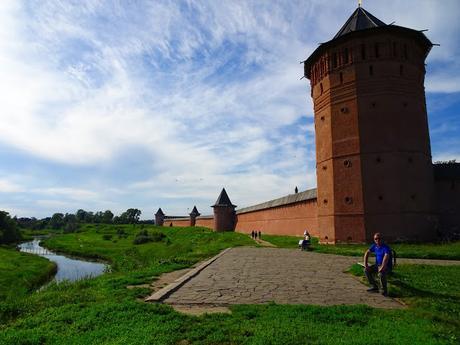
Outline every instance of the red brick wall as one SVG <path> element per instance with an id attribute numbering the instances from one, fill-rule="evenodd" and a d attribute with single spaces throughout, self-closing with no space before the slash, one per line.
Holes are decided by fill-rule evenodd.
<path id="1" fill-rule="evenodd" d="M 253 230 L 261 231 L 264 234 L 286 235 L 297 236 L 302 236 L 305 229 L 308 229 L 311 235 L 318 236 L 317 207 L 316 199 L 314 199 L 300 202 L 267 209 L 260 210 L 239 214 L 237 214 L 237 219 L 236 232 L 249 233 Z"/>
<path id="2" fill-rule="evenodd" d="M 190 225 L 190 220 L 189 218 L 186 218 L 182 219 L 165 219 L 164 222 L 163 226 L 168 227 L 172 222 L 172 226 L 177 227 L 189 227 Z"/>
<path id="3" fill-rule="evenodd" d="M 196 220 L 196 226 L 205 227 L 212 229 L 214 228 L 214 218 L 199 218 L 199 216 Z"/>

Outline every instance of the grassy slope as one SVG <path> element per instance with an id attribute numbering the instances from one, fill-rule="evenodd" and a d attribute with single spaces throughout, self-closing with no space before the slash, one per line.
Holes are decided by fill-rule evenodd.
<path id="1" fill-rule="evenodd" d="M 51 278 L 54 273 L 56 268 L 55 264 L 44 258 L 29 254 L 19 252 L 12 248 L 6 247 L 0 247 L 0 301 L 4 300 L 11 297 L 21 296 L 39 286 Z"/>
<path id="2" fill-rule="evenodd" d="M 391 244 L 391 246 L 396 252 L 398 257 L 413 258 L 440 259 L 460 260 L 460 242 L 453 242 L 446 244 Z M 319 245 L 318 240 L 314 238 L 311 248 L 316 252 L 352 256 L 362 256 L 369 245 L 361 244 Z M 263 239 L 274 244 L 279 247 L 288 248 L 297 248 L 300 237 L 263 235 Z"/>
<path id="3" fill-rule="evenodd" d="M 458 282 L 460 267 L 449 267 L 401 266 L 393 280 L 392 290 L 413 305 L 409 310 L 378 310 L 363 306 L 342 306 L 332 307 L 272 305 L 252 306 L 234 306 L 232 315 L 221 314 L 193 317 L 176 313 L 168 306 L 139 302 L 135 298 L 145 296 L 149 291 L 143 288 L 128 290 L 125 285 L 148 282 L 160 273 L 188 265 L 196 260 L 213 254 L 227 246 L 254 243 L 246 236 L 231 233 L 223 234 L 212 233 L 202 229 L 164 229 L 170 243 L 152 243 L 135 246 L 130 244 L 132 234 L 125 240 L 115 239 L 116 243 L 102 240 L 102 233 L 117 231 L 113 228 L 100 227 L 98 232 L 94 226 L 83 233 L 55 237 L 47 243 L 52 248 L 72 248 L 76 253 L 79 249 L 87 255 L 99 255 L 115 264 L 115 272 L 92 279 L 70 284 L 53 285 L 45 290 L 3 304 L 0 310 L 0 320 L 5 323 L 0 329 L 0 343 L 13 344 L 37 344 L 41 343 L 60 344 L 97 344 L 101 343 L 128 344 L 301 344 L 307 343 L 326 344 L 376 344 L 376 332 L 380 338 L 379 343 L 392 344 L 454 344 L 458 342 L 460 325 L 457 319 L 460 296 Z"/>

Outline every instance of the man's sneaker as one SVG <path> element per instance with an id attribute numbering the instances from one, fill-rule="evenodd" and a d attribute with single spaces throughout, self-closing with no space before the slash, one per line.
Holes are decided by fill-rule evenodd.
<path id="1" fill-rule="evenodd" d="M 378 287 L 373 287 L 368 289 L 367 288 L 367 292 L 374 292 L 375 293 L 379 291 Z"/>

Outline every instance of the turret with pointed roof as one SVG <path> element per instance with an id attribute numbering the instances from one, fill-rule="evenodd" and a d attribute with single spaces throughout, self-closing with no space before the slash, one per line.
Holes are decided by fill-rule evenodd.
<path id="1" fill-rule="evenodd" d="M 163 226 L 164 222 L 165 215 L 160 207 L 157 212 L 155 214 L 155 225 L 159 226 Z"/>
<path id="2" fill-rule="evenodd" d="M 318 46 L 304 63 L 304 75 L 310 80 L 315 116 L 317 167 L 318 222 L 321 242 L 363 242 L 371 239 L 374 231 L 384 231 L 388 239 L 426 240 L 433 237 L 435 220 L 433 214 L 434 186 L 424 89 L 425 60 L 432 47 L 430 40 L 420 31 L 385 23 L 359 6 L 332 39 Z"/>
<path id="3" fill-rule="evenodd" d="M 219 232 L 226 231 L 234 231 L 236 224 L 236 215 L 235 211 L 236 205 L 233 205 L 230 200 L 224 187 L 216 201 L 216 203 L 212 206 L 214 210 L 214 230 Z"/>
<path id="4" fill-rule="evenodd" d="M 189 214 L 190 216 L 190 226 L 195 226 L 196 222 L 196 217 L 200 216 L 200 214 L 197 209 L 196 206 L 194 206 L 191 213 Z"/>

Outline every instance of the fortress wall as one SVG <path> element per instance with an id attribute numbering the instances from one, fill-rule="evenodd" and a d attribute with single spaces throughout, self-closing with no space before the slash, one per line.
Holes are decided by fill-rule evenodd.
<path id="1" fill-rule="evenodd" d="M 460 163 L 452 163 L 450 164 L 435 164 L 434 166 L 436 199 L 437 203 L 437 210 L 439 222 L 439 231 L 445 236 L 460 236 Z"/>
<path id="2" fill-rule="evenodd" d="M 206 216 L 208 217 L 197 217 L 196 220 L 196 226 L 206 227 L 212 229 L 214 228 L 214 219 L 211 215 L 211 217 Z"/>
<path id="3" fill-rule="evenodd" d="M 168 227 L 172 225 L 172 226 L 177 227 L 186 227 L 190 226 L 190 219 L 188 218 L 169 218 L 171 219 L 165 218 L 163 227 Z"/>
<path id="4" fill-rule="evenodd" d="M 293 194 L 257 205 L 245 208 L 237 211 L 237 219 L 236 232 L 249 233 L 253 230 L 261 231 L 264 234 L 302 236 L 306 228 L 312 236 L 318 236 L 317 206 L 316 197 L 316 189 L 312 189 L 297 194 Z"/>

